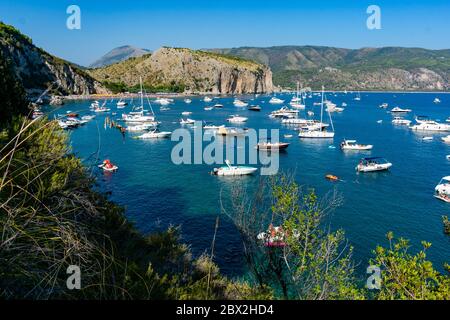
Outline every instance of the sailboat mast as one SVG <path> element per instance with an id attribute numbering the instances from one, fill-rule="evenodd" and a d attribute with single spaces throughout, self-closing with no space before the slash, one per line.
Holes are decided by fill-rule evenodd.
<path id="1" fill-rule="evenodd" d="M 323 110 L 324 94 L 324 86 L 322 86 L 321 104 L 321 113 L 320 122 L 322 125 L 323 117 Z"/>
<path id="2" fill-rule="evenodd" d="M 142 78 L 140 75 L 140 90 L 141 106 L 142 110 L 144 109 L 143 104 L 143 89 L 142 82 Z"/>

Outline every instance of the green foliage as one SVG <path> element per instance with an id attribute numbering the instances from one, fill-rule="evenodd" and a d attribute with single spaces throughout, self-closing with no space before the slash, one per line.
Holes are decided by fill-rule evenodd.
<path id="1" fill-rule="evenodd" d="M 389 247 L 386 248 L 379 246 L 374 251 L 375 257 L 370 263 L 379 266 L 382 272 L 381 288 L 376 297 L 377 299 L 384 300 L 400 299 L 405 300 L 450 300 L 450 277 L 441 274 L 433 268 L 432 263 L 426 259 L 426 251 L 430 248 L 431 244 L 426 242 L 422 242 L 423 249 L 414 255 L 409 252 L 409 241 L 401 238 L 395 240 L 392 233 L 388 233 Z"/>
<path id="2" fill-rule="evenodd" d="M 9 63 L 4 56 L 2 50 L 0 50 L 0 102 L 1 100 L 0 109 L 0 131 L 16 115 L 26 115 L 29 111 L 27 102 L 25 92 L 20 82 L 16 78 L 10 64 Z"/>
<path id="3" fill-rule="evenodd" d="M 450 235 L 450 222 L 448 218 L 448 216 L 444 216 L 442 217 L 444 228 L 444 232 L 445 234 Z"/>

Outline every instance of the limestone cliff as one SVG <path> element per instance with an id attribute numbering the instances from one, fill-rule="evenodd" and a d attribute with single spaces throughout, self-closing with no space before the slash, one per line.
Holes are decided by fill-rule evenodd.
<path id="1" fill-rule="evenodd" d="M 29 38 L 11 26 L 4 24 L 0 22 L 0 50 L 2 50 L 4 57 L 10 61 L 17 76 L 22 82 L 24 87 L 30 93 L 35 92 L 41 92 L 53 84 L 50 94 L 59 94 L 63 95 L 72 94 L 80 94 L 103 93 L 107 91 L 95 80 L 85 72 L 75 65 L 66 61 L 53 56 L 41 49 L 36 47 Z"/>
<path id="2" fill-rule="evenodd" d="M 272 74 L 269 68 L 261 64 L 241 58 L 196 50 L 181 48 L 171 48 L 163 47 L 151 54 L 134 58 L 102 68 L 87 70 L 96 80 L 117 83 L 123 83 L 128 86 L 133 86 L 139 83 L 139 77 L 142 77 L 146 85 L 157 87 L 163 85 L 169 86 L 175 84 L 184 88 L 186 92 L 198 92 L 203 93 L 226 94 L 260 93 L 273 91 Z"/>

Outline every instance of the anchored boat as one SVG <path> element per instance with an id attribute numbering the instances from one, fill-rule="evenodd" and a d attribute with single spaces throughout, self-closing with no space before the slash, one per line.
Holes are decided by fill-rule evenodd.
<path id="1" fill-rule="evenodd" d="M 355 169 L 359 172 L 371 172 L 388 170 L 392 165 L 393 164 L 389 162 L 385 159 L 380 157 L 372 157 L 370 158 L 362 158 L 359 163 L 356 167 Z"/>
<path id="2" fill-rule="evenodd" d="M 446 202 L 450 202 L 450 176 L 446 176 L 441 179 L 439 183 L 435 188 L 434 198 L 435 197 L 441 200 Z"/>
<path id="3" fill-rule="evenodd" d="M 248 175 L 252 174 L 257 171 L 257 168 L 245 166 L 231 166 L 230 162 L 229 160 L 225 160 L 225 162 L 226 166 L 223 166 L 218 168 L 214 168 L 212 172 L 214 175 L 223 176 L 233 176 Z"/>
<path id="4" fill-rule="evenodd" d="M 343 150 L 347 150 L 362 151 L 371 150 L 373 147 L 373 145 L 357 144 L 357 141 L 355 140 L 343 140 L 340 145 L 341 149 Z"/>

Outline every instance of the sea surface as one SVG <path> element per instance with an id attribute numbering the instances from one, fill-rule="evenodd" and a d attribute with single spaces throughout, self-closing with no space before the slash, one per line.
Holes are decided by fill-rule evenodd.
<path id="1" fill-rule="evenodd" d="M 336 134 L 333 140 L 301 140 L 292 128 L 268 117 L 269 113 L 282 106 L 269 104 L 269 96 L 239 96 L 242 100 L 262 106 L 261 113 L 233 106 L 234 97 L 220 97 L 207 104 L 201 97 L 194 97 L 191 104 L 186 104 L 181 97 L 174 100 L 167 111 L 159 111 L 160 105 L 152 104 L 162 131 L 172 131 L 180 127 L 181 111 L 192 111 L 191 119 L 210 121 L 217 125 L 224 124 L 228 115 L 237 114 L 250 118 L 243 127 L 259 129 L 280 129 L 281 139 L 291 144 L 286 152 L 280 155 L 280 171 L 293 172 L 298 183 L 315 190 L 320 197 L 336 190 L 344 199 L 343 204 L 332 213 L 331 224 L 333 229 L 342 228 L 354 248 L 354 258 L 358 265 L 358 272 L 363 274 L 376 245 L 387 245 L 385 234 L 392 230 L 396 236 L 410 239 L 413 251 L 419 249 L 421 240 L 432 242 L 428 257 L 440 271 L 445 261 L 450 261 L 450 237 L 443 235 L 441 216 L 450 214 L 450 205 L 432 197 L 434 188 L 442 177 L 450 174 L 450 162 L 445 158 L 450 152 L 450 146 L 442 142 L 440 133 L 416 133 L 404 126 L 391 125 L 392 115 L 386 112 L 395 106 L 413 109 L 404 117 L 413 120 L 415 115 L 424 115 L 443 122 L 450 116 L 450 95 L 435 93 L 361 93 L 361 101 L 354 100 L 355 94 L 328 93 L 327 97 L 339 106 L 344 102 L 348 104 L 344 112 L 332 114 Z M 131 106 L 117 111 L 115 101 L 108 100 L 109 113 L 101 114 L 84 126 L 69 132 L 73 152 L 79 155 L 97 178 L 100 190 L 110 193 L 110 199 L 126 207 L 126 216 L 144 233 L 165 229 L 170 225 L 181 226 L 182 240 L 190 245 L 194 254 L 199 255 L 211 249 L 216 217 L 221 216 L 215 244 L 215 258 L 224 273 L 231 276 L 242 276 L 246 270 L 242 255 L 242 245 L 237 231 L 229 219 L 221 213 L 219 197 L 227 197 L 232 186 L 241 183 L 254 188 L 259 180 L 258 176 L 225 179 L 208 174 L 215 165 L 174 165 L 171 160 L 171 150 L 176 143 L 170 139 L 147 141 L 133 139 L 131 134 L 122 135 L 117 129 L 104 128 L 105 117 L 112 119 L 120 118 L 121 113 L 130 111 Z M 367 156 L 382 156 L 394 164 L 389 172 L 358 174 L 354 170 L 360 158 Z M 338 145 L 344 138 L 355 139 L 359 142 L 374 145 L 373 150 L 368 152 L 342 152 Z M 91 101 L 70 101 L 53 112 L 63 114 L 70 111 L 88 115 Z M 120 167 L 114 174 L 104 174 L 95 165 L 107 158 Z M 316 95 L 306 100 L 307 110 L 314 111 L 316 120 L 320 115 L 320 106 L 313 106 L 313 102 L 320 102 L 320 97 Z M 330 172 L 343 180 L 334 184 L 323 177 Z M 222 103 L 225 108 L 205 111 L 203 107 Z M 278 94 L 288 102 L 292 94 Z M 387 110 L 378 107 L 383 102 L 390 104 Z M 423 141 L 423 136 L 434 136 L 433 141 Z M 438 96 L 442 102 L 438 105 L 432 102 Z M 293 134 L 292 138 L 283 138 L 283 134 Z M 305 112 L 300 110 L 300 116 L 305 118 Z"/>

